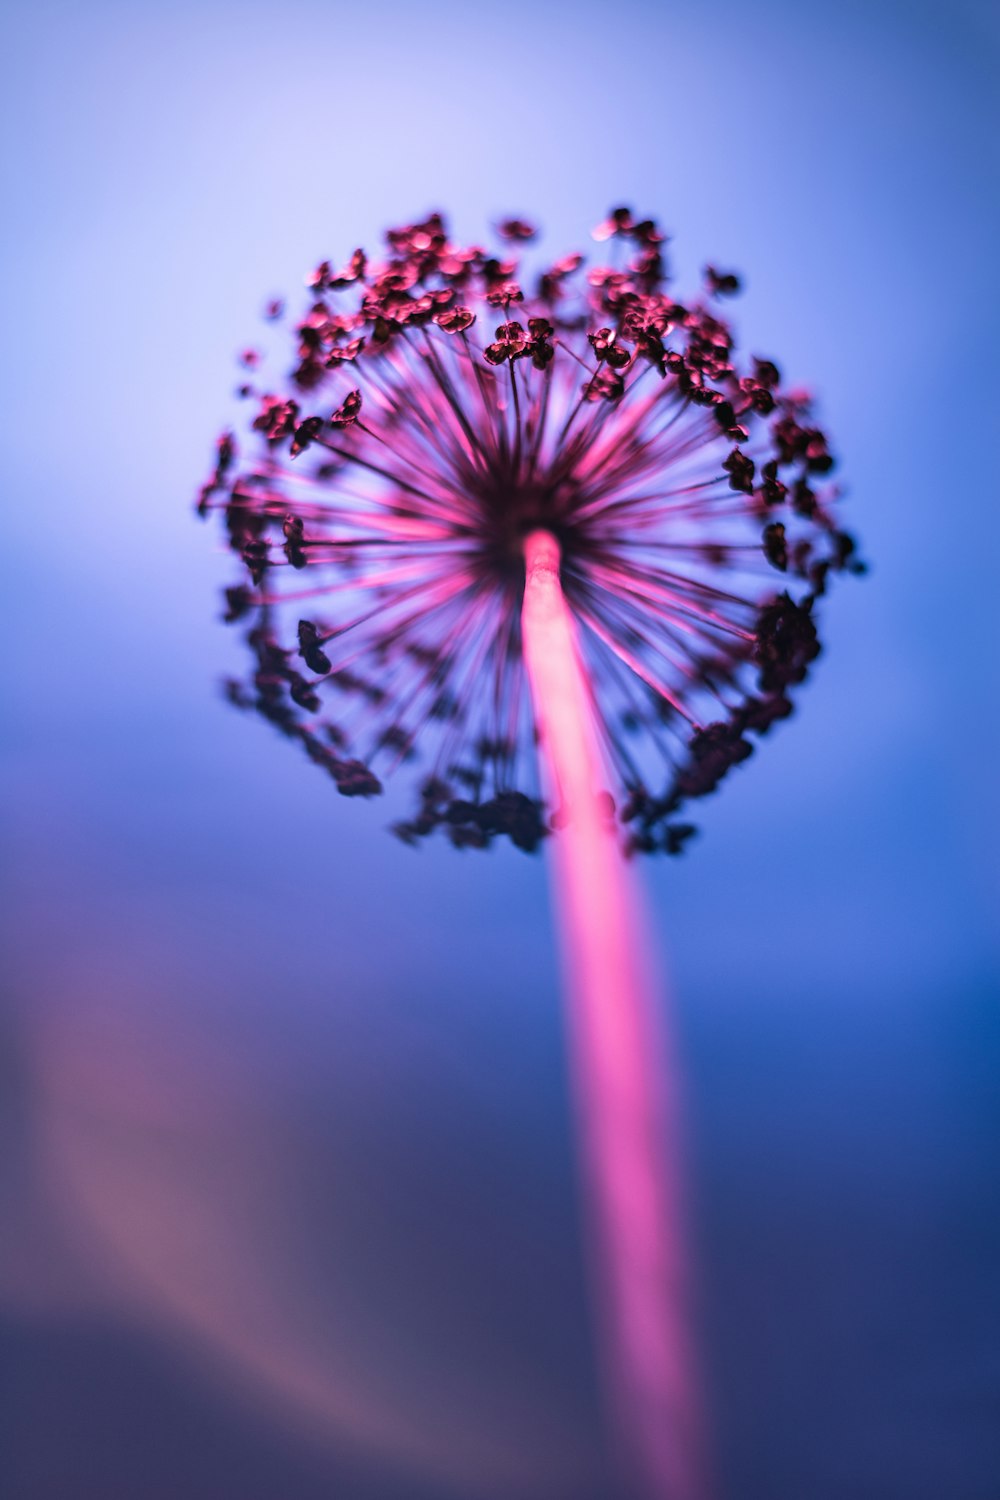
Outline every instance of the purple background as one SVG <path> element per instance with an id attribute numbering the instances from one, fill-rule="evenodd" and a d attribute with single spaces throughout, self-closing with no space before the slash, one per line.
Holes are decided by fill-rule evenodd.
<path id="1" fill-rule="evenodd" d="M 49 3 L 10 6 L 3 24 L 4 205 L 3 414 L 4 571 L 0 1220 L 0 1450 L 16 1500 L 320 1500 L 615 1500 L 586 1317 L 556 969 L 543 863 L 511 852 L 408 851 L 382 832 L 392 808 L 344 803 L 280 738 L 222 705 L 214 684 L 240 653 L 214 616 L 228 564 L 189 508 L 265 295 L 296 292 L 311 264 L 373 243 L 384 226 L 441 205 L 469 240 L 501 211 L 539 217 L 553 255 L 575 247 L 612 203 L 631 202 L 671 228 L 681 287 L 707 259 L 744 269 L 749 290 L 733 310 L 745 343 L 819 389 L 873 575 L 839 585 L 825 612 L 828 651 L 797 715 L 703 813 L 703 836 L 684 859 L 645 872 L 671 965 L 689 1114 L 706 1357 L 720 1471 L 728 1500 L 995 1500 L 1000 1469 L 1000 1221 L 990 1160 L 997 1134 L 996 644 L 997 10 L 988 3 L 527 4 Z"/>

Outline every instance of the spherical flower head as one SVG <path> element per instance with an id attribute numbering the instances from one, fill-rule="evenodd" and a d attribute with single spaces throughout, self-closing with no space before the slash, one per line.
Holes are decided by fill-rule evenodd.
<path id="1" fill-rule="evenodd" d="M 534 239 L 535 228 L 521 217 L 499 221 L 500 250 L 454 244 L 441 214 L 389 231 L 381 260 L 358 248 L 340 269 L 324 260 L 307 279 L 308 303 L 293 328 L 291 371 L 270 390 L 260 383 L 260 355 L 246 350 L 240 394 L 252 403 L 250 457 L 240 464 L 233 433 L 220 438 L 214 469 L 199 495 L 199 512 L 219 511 L 243 578 L 226 591 L 228 621 L 245 623 L 253 671 L 226 687 L 236 705 L 255 709 L 304 750 L 346 796 L 375 796 L 390 771 L 413 766 L 419 784 L 416 812 L 394 831 L 411 843 L 441 829 L 457 847 L 485 847 L 500 835 L 533 850 L 560 816 L 542 798 L 521 634 L 525 538 L 549 530 L 560 546 L 562 587 L 572 612 L 606 762 L 609 807 L 629 851 L 678 853 L 693 827 L 677 818 L 686 803 L 710 792 L 792 706 L 792 695 L 820 652 L 815 606 L 836 571 L 861 571 L 853 541 L 837 520 L 838 490 L 827 481 L 834 462 L 805 392 L 786 389 L 771 358 L 740 359 L 719 301 L 740 290 L 737 275 L 708 266 L 700 294 L 674 298 L 658 224 L 617 207 L 595 231 L 601 263 L 573 252 L 527 277 L 514 251 Z M 270 303 L 267 318 L 281 320 L 283 304 Z"/>

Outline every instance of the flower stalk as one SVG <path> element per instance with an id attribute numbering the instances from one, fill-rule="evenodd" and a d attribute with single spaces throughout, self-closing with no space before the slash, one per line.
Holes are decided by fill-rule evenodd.
<path id="1" fill-rule="evenodd" d="M 591 1221 L 600 1339 L 610 1397 L 625 1460 L 641 1493 L 650 1500 L 703 1500 L 706 1495 L 698 1391 L 692 1356 L 674 1095 L 658 1030 L 655 987 L 641 906 L 615 835 L 606 794 L 601 794 L 601 761 L 587 681 L 580 660 L 573 619 L 560 584 L 560 548 L 552 533 L 536 530 L 524 540 L 525 585 L 521 619 L 524 655 L 546 779 L 559 826 L 548 847 L 567 992 L 567 1013 L 587 1208 Z"/>

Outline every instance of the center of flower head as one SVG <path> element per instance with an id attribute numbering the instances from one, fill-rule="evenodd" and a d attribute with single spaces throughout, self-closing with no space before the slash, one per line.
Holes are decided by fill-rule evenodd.
<path id="1" fill-rule="evenodd" d="M 511 473 L 499 473 L 474 496 L 482 511 L 478 531 L 485 568 L 499 580 L 519 582 L 523 578 L 525 539 L 534 532 L 548 532 L 556 538 L 563 553 L 573 556 L 585 546 L 585 527 L 574 520 L 574 487 L 570 479 L 553 480 L 544 475 L 533 477 Z"/>
<path id="2" fill-rule="evenodd" d="M 706 267 L 704 295 L 678 301 L 671 293 L 659 227 L 618 208 L 593 234 L 612 243 L 612 263 L 583 269 L 582 255 L 565 255 L 526 289 L 509 249 L 535 233 L 519 218 L 497 226 L 507 248 L 497 253 L 452 243 L 441 215 L 389 231 L 385 259 L 375 264 L 359 249 L 338 272 L 324 260 L 309 279 L 310 305 L 295 326 L 291 389 L 266 392 L 247 379 L 241 393 L 259 402 L 252 424 L 261 446 L 253 464 L 237 473 L 235 438 L 225 433 L 198 509 L 223 509 L 231 547 L 245 566 L 245 580 L 227 591 L 228 619 L 251 619 L 252 682 L 229 687 L 234 701 L 254 707 L 308 752 L 348 796 L 381 791 L 378 774 L 419 756 L 425 769 L 417 817 L 397 830 L 410 841 L 442 826 L 457 845 L 487 844 L 501 831 L 528 849 L 545 834 L 519 620 L 528 538 L 549 536 L 577 635 L 616 802 L 632 849 L 676 851 L 689 826 L 670 821 L 683 801 L 710 791 L 771 724 L 791 712 L 790 694 L 820 650 L 812 611 L 832 571 L 857 568 L 851 538 L 836 523 L 836 491 L 821 481 L 834 462 L 802 391 L 782 392 L 778 368 L 768 359 L 737 360 L 732 332 L 716 305 L 740 286 L 734 275 Z"/>

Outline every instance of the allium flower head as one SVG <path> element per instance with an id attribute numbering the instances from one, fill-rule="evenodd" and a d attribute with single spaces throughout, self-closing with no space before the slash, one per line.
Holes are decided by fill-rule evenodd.
<path id="1" fill-rule="evenodd" d="M 457 846 L 484 846 L 500 833 L 532 850 L 559 812 L 543 805 L 521 638 L 525 537 L 546 529 L 559 541 L 563 590 L 574 616 L 608 769 L 610 800 L 629 850 L 677 852 L 692 828 L 674 816 L 752 753 L 753 740 L 791 712 L 791 695 L 820 651 L 814 608 L 833 571 L 860 571 L 852 539 L 836 520 L 837 492 L 826 480 L 834 462 L 805 392 L 786 389 L 771 358 L 739 359 L 719 301 L 740 289 L 735 274 L 707 266 L 701 293 L 674 298 L 658 225 L 619 207 L 594 232 L 602 260 L 571 253 L 527 278 L 516 255 L 536 232 L 520 217 L 498 223 L 499 250 L 453 244 L 441 214 L 389 231 L 381 260 L 357 249 L 340 268 L 324 260 L 308 278 L 308 303 L 294 327 L 291 371 L 270 389 L 260 383 L 260 356 L 247 350 L 242 395 L 252 402 L 250 458 L 239 464 L 234 435 L 224 434 L 198 509 L 220 511 L 244 578 L 227 591 L 227 620 L 247 622 L 253 669 L 247 681 L 227 684 L 233 702 L 258 711 L 303 748 L 345 795 L 372 796 L 395 767 L 412 763 L 418 778 L 417 811 L 395 830 L 409 842 L 442 828 Z"/>

